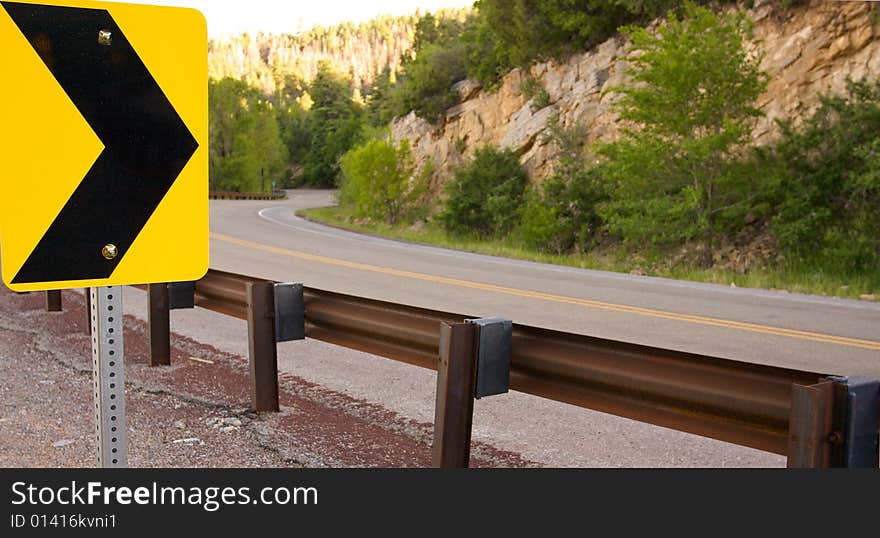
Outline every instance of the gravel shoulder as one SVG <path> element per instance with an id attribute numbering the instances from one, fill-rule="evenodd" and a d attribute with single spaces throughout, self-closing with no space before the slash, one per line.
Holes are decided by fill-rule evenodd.
<path id="1" fill-rule="evenodd" d="M 249 410 L 248 358 L 218 349 L 179 334 L 173 334 L 172 367 L 150 368 L 147 364 L 149 348 L 145 321 L 126 314 L 125 325 L 126 398 L 129 430 L 129 465 L 133 467 L 419 467 L 430 465 L 431 424 L 404 418 L 385 408 L 285 373 L 280 378 L 281 413 L 257 414 Z M 75 291 L 63 291 L 64 313 L 46 313 L 43 293 L 20 295 L 1 289 L 0 302 L 0 467 L 89 467 L 95 465 L 93 400 L 91 394 L 91 355 L 83 295 Z M 523 467 L 537 465 L 514 452 L 502 450 L 485 443 L 474 444 L 474 465 L 481 466 Z"/>

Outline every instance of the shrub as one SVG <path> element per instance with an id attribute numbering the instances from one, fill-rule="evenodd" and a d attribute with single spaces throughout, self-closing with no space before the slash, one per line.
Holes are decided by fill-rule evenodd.
<path id="1" fill-rule="evenodd" d="M 447 198 L 444 209 L 438 217 L 443 226 L 448 232 L 458 235 L 500 236 L 510 232 L 517 223 L 528 179 L 516 153 L 510 150 L 500 150 L 487 146 L 477 150 L 472 161 L 459 169 L 446 188 Z"/>
<path id="2" fill-rule="evenodd" d="M 540 81 L 532 76 L 527 76 L 521 82 L 519 90 L 527 100 L 536 96 L 543 87 Z"/>
<path id="3" fill-rule="evenodd" d="M 820 108 L 797 130 L 790 124 L 783 124 L 783 137 L 770 156 L 776 167 L 783 169 L 776 185 L 777 214 L 773 221 L 773 227 L 785 252 L 794 261 L 815 262 L 831 270 L 849 274 L 870 271 L 877 272 L 880 263 L 880 146 L 880 83 L 849 82 L 847 95 L 823 98 Z"/>
<path id="4" fill-rule="evenodd" d="M 531 108 L 533 112 L 543 109 L 550 105 L 550 97 L 548 92 L 541 82 L 533 77 L 530 76 L 524 79 L 520 87 L 521 92 L 525 98 L 532 101 Z"/>
<path id="5" fill-rule="evenodd" d="M 556 174 L 547 179 L 539 190 L 534 188 L 527 198 L 527 202 L 522 214 L 520 232 L 527 245 L 538 250 L 555 254 L 563 254 L 574 251 L 580 253 L 588 251 L 594 244 L 602 223 L 596 212 L 597 205 L 603 198 L 601 183 L 594 169 L 582 171 L 571 177 L 560 174 Z"/>
<path id="6" fill-rule="evenodd" d="M 365 217 L 386 222 L 393 225 L 411 216 L 424 191 L 424 174 L 417 176 L 416 169 L 408 140 L 404 140 L 397 148 L 386 139 L 373 139 L 349 151 L 340 160 L 343 177 L 340 192 L 340 202 L 352 205 L 356 216 Z"/>
<path id="7" fill-rule="evenodd" d="M 597 207 L 604 199 L 604 190 L 597 170 L 588 167 L 583 155 L 583 146 L 587 131 L 583 125 L 579 124 L 568 127 L 561 126 L 557 117 L 552 117 L 544 140 L 558 149 L 555 173 L 543 183 L 540 189 L 534 188 L 528 195 L 522 218 L 520 233 L 525 243 L 535 249 L 556 254 L 562 254 L 572 251 L 583 253 L 592 247 L 603 223 L 597 213 Z"/>

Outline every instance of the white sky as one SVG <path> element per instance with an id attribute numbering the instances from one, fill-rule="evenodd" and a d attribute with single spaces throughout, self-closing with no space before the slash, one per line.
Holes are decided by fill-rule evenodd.
<path id="1" fill-rule="evenodd" d="M 213 38 L 221 35 L 248 32 L 295 33 L 318 25 L 327 26 L 346 21 L 361 22 L 382 14 L 403 15 L 417 11 L 433 11 L 439 8 L 471 6 L 475 0 L 287 0 L 121 0 L 134 3 L 191 7 L 200 10 L 207 18 L 209 36 Z"/>

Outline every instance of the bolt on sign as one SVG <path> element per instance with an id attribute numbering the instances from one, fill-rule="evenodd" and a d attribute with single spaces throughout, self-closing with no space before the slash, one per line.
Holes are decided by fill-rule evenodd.
<path id="1" fill-rule="evenodd" d="M 0 2 L 0 69 L 4 82 L 0 87 L 0 258 L 3 282 L 15 292 L 198 280 L 208 269 L 208 192 L 207 33 L 205 20 L 198 10 L 92 1 Z"/>

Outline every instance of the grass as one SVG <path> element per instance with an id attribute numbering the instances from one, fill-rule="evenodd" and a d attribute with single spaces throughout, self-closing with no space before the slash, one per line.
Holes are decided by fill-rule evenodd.
<path id="1" fill-rule="evenodd" d="M 867 295 L 875 295 L 880 289 L 880 274 L 847 277 L 813 267 L 766 269 L 757 270 L 744 274 L 721 268 L 708 269 L 689 266 L 670 266 L 659 253 L 634 256 L 620 248 L 601 254 L 557 255 L 543 253 L 530 249 L 514 238 L 499 239 L 463 238 L 451 237 L 436 225 L 428 224 L 423 227 L 369 223 L 365 224 L 352 219 L 349 208 L 338 206 L 303 210 L 297 213 L 302 217 L 348 230 L 417 243 L 489 255 L 588 269 L 629 273 L 635 272 L 645 275 L 747 288 L 756 288 L 857 299 Z"/>

